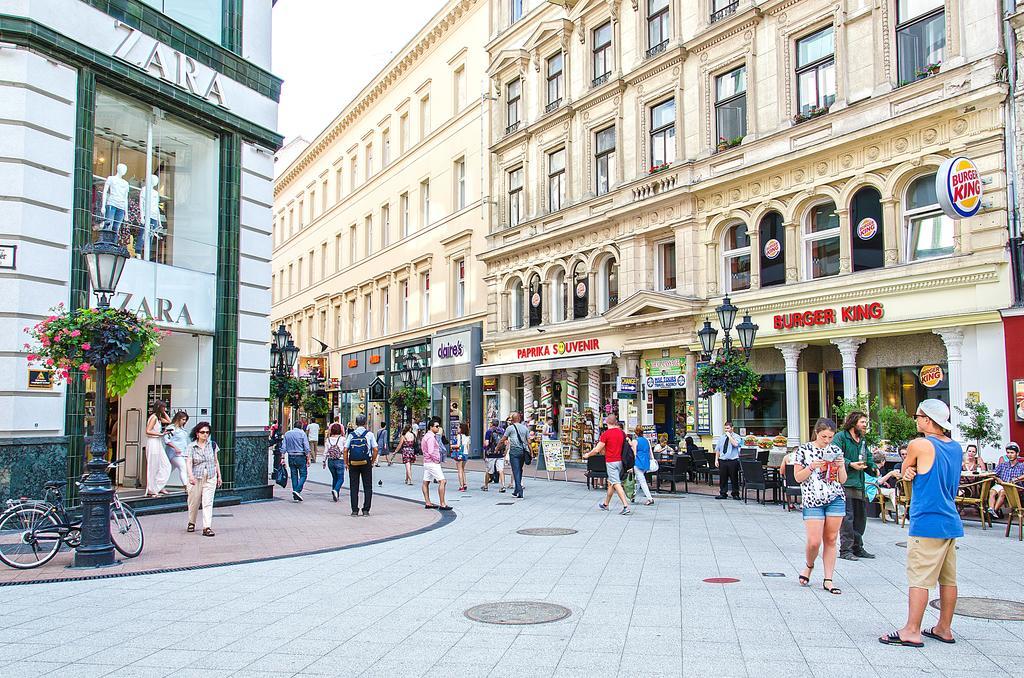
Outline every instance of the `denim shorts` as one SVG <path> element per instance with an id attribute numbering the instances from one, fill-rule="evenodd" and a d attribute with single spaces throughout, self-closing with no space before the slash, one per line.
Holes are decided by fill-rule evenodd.
<path id="1" fill-rule="evenodd" d="M 812 507 L 803 507 L 802 511 L 803 515 L 803 520 L 823 520 L 827 517 L 845 517 L 846 511 L 845 497 L 840 495 L 824 506 Z"/>

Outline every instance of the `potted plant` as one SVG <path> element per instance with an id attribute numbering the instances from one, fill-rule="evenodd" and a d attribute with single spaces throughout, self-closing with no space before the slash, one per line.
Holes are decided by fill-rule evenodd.
<path id="1" fill-rule="evenodd" d="M 980 453 L 986 446 L 999 447 L 1002 442 L 1002 427 L 1001 420 L 1004 413 L 1002 409 L 993 411 L 984 402 L 969 400 L 964 403 L 964 407 L 954 406 L 955 410 L 964 420 L 958 424 L 959 433 L 966 439 L 975 443 Z"/>
<path id="2" fill-rule="evenodd" d="M 703 365 L 697 371 L 697 381 L 703 397 L 709 397 L 720 392 L 744 407 L 750 406 L 760 388 L 760 375 L 752 369 L 741 354 L 731 353 L 727 355 L 721 354 Z"/>
<path id="3" fill-rule="evenodd" d="M 744 136 L 739 136 L 729 139 L 720 135 L 717 146 L 717 150 L 720 152 L 730 149 L 739 145 L 743 142 Z"/>
<path id="4" fill-rule="evenodd" d="M 109 371 L 107 382 L 107 394 L 111 397 L 123 397 L 156 354 L 160 339 L 170 333 L 159 329 L 151 319 L 145 319 L 130 311 L 113 308 L 80 308 L 69 312 L 62 304 L 51 311 L 51 315 L 26 330 L 33 342 L 25 344 L 29 361 L 53 370 L 56 382 L 67 382 L 75 375 L 85 375 L 97 364 L 105 365 Z"/>
<path id="5" fill-rule="evenodd" d="M 666 170 L 670 167 L 670 163 L 665 162 L 657 165 L 652 165 L 649 169 L 649 175 L 657 173 Z"/>
<path id="6" fill-rule="evenodd" d="M 799 112 L 793 117 L 794 124 L 799 124 L 826 114 L 829 112 L 829 107 L 825 106 L 812 105 L 807 109 L 805 111 Z"/>
<path id="7" fill-rule="evenodd" d="M 889 443 L 897 448 L 908 443 L 915 438 L 918 434 L 915 420 L 904 410 L 887 406 L 881 408 L 878 412 L 878 416 L 881 433 Z"/>
<path id="8" fill-rule="evenodd" d="M 923 79 L 939 73 L 941 68 L 941 61 L 937 62 L 933 62 L 915 70 L 915 75 L 917 79 Z"/>

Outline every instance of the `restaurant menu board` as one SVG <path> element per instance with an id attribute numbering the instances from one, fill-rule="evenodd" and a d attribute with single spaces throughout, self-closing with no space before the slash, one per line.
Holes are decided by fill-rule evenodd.
<path id="1" fill-rule="evenodd" d="M 1017 421 L 1024 421 L 1024 379 L 1016 379 L 1013 381 L 1014 397 L 1014 401 L 1015 417 Z"/>
<path id="2" fill-rule="evenodd" d="M 711 400 L 708 398 L 698 398 L 696 402 L 696 431 L 698 435 L 711 435 Z"/>
<path id="3" fill-rule="evenodd" d="M 544 470 L 549 473 L 566 471 L 565 461 L 562 442 L 557 440 L 542 440 L 541 444 L 544 466 Z"/>
<path id="4" fill-rule="evenodd" d="M 658 436 L 655 425 L 651 424 L 646 424 L 648 425 L 643 425 L 643 436 L 651 442 L 652 444 L 657 442 Z"/>

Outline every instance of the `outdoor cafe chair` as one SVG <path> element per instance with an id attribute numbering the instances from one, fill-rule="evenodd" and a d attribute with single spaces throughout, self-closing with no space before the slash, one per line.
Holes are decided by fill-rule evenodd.
<path id="1" fill-rule="evenodd" d="M 585 474 L 587 481 L 587 485 L 588 489 L 592 489 L 597 488 L 599 483 L 607 484 L 607 474 L 606 459 L 605 455 L 596 455 L 587 458 L 587 470 Z"/>
<path id="2" fill-rule="evenodd" d="M 764 469 L 757 459 L 741 459 L 740 463 L 742 478 L 742 492 L 745 504 L 747 500 L 747 492 L 754 489 L 758 503 L 766 503 L 763 495 L 767 495 L 767 490 L 771 489 L 773 493 L 773 501 L 778 501 L 778 491 L 782 485 L 778 480 L 770 480 L 766 478 Z"/>
<path id="3" fill-rule="evenodd" d="M 1007 483 L 1000 481 L 1005 493 L 1005 507 L 1008 513 L 1007 522 L 1007 526 L 1005 536 L 1009 538 L 1013 521 L 1016 519 L 1018 523 L 1019 541 L 1024 541 L 1024 506 L 1022 506 L 1021 491 L 1020 487 L 1012 483 Z"/>
<path id="4" fill-rule="evenodd" d="M 978 510 L 983 530 L 987 528 L 990 518 L 987 514 L 988 497 L 994 481 L 993 476 L 982 476 L 966 476 L 967 479 L 978 478 L 969 482 L 961 482 L 959 493 L 954 502 L 959 512 L 966 508 L 974 508 Z"/>
<path id="5" fill-rule="evenodd" d="M 674 461 L 671 465 L 667 464 L 660 466 L 656 476 L 656 491 L 660 493 L 660 489 L 662 481 L 668 482 L 671 486 L 671 492 L 676 493 L 676 483 L 682 483 L 684 487 L 684 492 L 688 494 L 688 483 L 689 475 L 692 470 L 692 460 L 689 456 L 681 455 L 676 455 Z"/>
<path id="6" fill-rule="evenodd" d="M 895 501 L 897 516 L 901 527 L 905 527 L 909 514 L 912 497 L 912 481 L 901 479 L 898 484 L 897 491 L 895 495 Z M 903 513 L 902 520 L 900 520 L 899 508 L 903 506 Z"/>
<path id="7" fill-rule="evenodd" d="M 767 449 L 763 449 L 759 448 L 757 451 L 756 456 L 757 459 L 762 466 L 767 466 L 769 461 L 771 450 Z"/>
<path id="8" fill-rule="evenodd" d="M 802 502 L 802 485 L 796 481 L 794 468 L 792 464 L 786 464 L 785 469 L 785 478 L 784 493 L 786 501 L 785 506 L 786 511 L 790 511 L 790 505 Z"/>

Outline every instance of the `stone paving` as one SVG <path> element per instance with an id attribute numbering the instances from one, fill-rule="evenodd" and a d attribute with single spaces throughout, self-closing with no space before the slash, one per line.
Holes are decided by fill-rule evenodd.
<path id="1" fill-rule="evenodd" d="M 819 570 L 809 590 L 796 585 L 803 545 L 801 517 L 780 508 L 691 496 L 635 507 L 631 517 L 597 510 L 598 493 L 578 484 L 528 480 L 524 502 L 492 492 L 450 493 L 458 519 L 438 529 L 402 539 L 337 552 L 212 569 L 113 579 L 0 588 L 0 676 L 388 676 L 845 676 L 1023 676 L 1024 624 L 957 617 L 953 628 L 960 642 L 948 646 L 929 640 L 923 650 L 881 646 L 875 637 L 902 624 L 905 614 L 904 529 L 870 520 L 866 542 L 878 559 L 839 565 L 836 580 L 845 595 L 833 596 L 822 590 Z M 961 595 L 1024 600 L 1023 544 L 972 524 L 959 552 Z M 536 626 L 494 626 L 468 620 L 463 613 L 474 605 L 503 600 L 546 601 L 571 608 L 571 617 Z M 402 468 L 376 469 L 389 492 L 416 498 L 420 488 L 401 485 Z M 568 536 L 523 536 L 515 531 L 527 527 L 566 527 L 579 532 Z M 719 576 L 739 578 L 736 584 L 706 584 L 702 579 Z M 782 572 L 786 577 L 764 577 L 763 572 Z"/>

